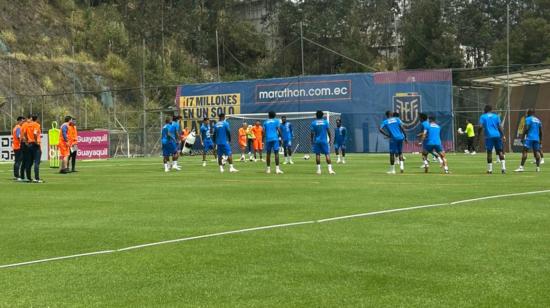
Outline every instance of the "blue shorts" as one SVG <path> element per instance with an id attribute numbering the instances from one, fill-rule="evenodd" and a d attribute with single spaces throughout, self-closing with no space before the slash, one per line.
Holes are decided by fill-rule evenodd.
<path id="1" fill-rule="evenodd" d="M 335 143 L 334 145 L 335 151 L 346 150 L 346 148 L 345 144 L 343 144 Z"/>
<path id="2" fill-rule="evenodd" d="M 225 143 L 226 144 L 218 144 L 217 147 L 217 153 L 218 157 L 220 157 L 224 155 L 229 156 L 233 155 L 232 154 L 231 148 L 229 144 Z"/>
<path id="3" fill-rule="evenodd" d="M 328 155 L 329 153 L 329 147 L 328 143 L 314 143 L 313 146 L 313 151 L 316 155 L 325 154 L 323 155 Z"/>
<path id="4" fill-rule="evenodd" d="M 428 153 L 431 153 L 435 151 L 436 153 L 440 153 L 443 152 L 443 149 L 441 145 L 439 144 L 432 145 L 426 144 L 428 145 L 424 145 L 424 151 Z"/>
<path id="5" fill-rule="evenodd" d="M 162 144 L 162 149 L 163 155 L 164 157 L 168 157 L 174 155 L 177 151 L 175 142 L 170 141 Z"/>
<path id="6" fill-rule="evenodd" d="M 524 148 L 531 150 L 531 149 L 535 151 L 540 151 L 541 149 L 540 143 L 539 141 L 529 140 L 525 140 L 524 143 Z"/>
<path id="7" fill-rule="evenodd" d="M 402 154 L 403 142 L 403 140 L 390 140 L 390 154 Z"/>
<path id="8" fill-rule="evenodd" d="M 208 139 L 207 139 L 203 141 L 204 147 L 204 151 L 207 152 L 210 150 L 214 149 L 214 144 L 212 140 Z"/>
<path id="9" fill-rule="evenodd" d="M 494 148 L 497 152 L 501 152 L 503 149 L 503 145 L 502 138 L 498 137 L 496 138 L 487 138 L 485 139 L 485 143 L 486 151 L 488 152 L 492 152 Z"/>
<path id="10" fill-rule="evenodd" d="M 292 145 L 292 141 L 290 140 L 283 140 L 283 147 L 288 148 L 286 147 L 291 147 Z"/>
<path id="11" fill-rule="evenodd" d="M 279 141 L 277 140 L 275 141 L 267 141 L 266 144 L 266 153 L 271 153 L 272 149 L 276 154 L 279 150 L 279 146 L 280 148 Z"/>

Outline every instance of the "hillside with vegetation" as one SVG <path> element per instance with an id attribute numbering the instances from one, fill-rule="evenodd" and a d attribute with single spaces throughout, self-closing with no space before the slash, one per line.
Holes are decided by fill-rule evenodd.
<path id="1" fill-rule="evenodd" d="M 26 96 L 96 92 L 78 100 L 86 99 L 88 104 L 110 104 L 99 91 L 107 89 L 133 89 L 120 94 L 119 100 L 132 108 L 141 109 L 144 96 L 149 108 L 166 107 L 173 103 L 174 85 L 191 82 L 217 81 L 216 30 L 219 38 L 221 80 L 291 76 L 301 74 L 300 24 L 304 32 L 305 74 L 317 74 L 428 68 L 480 68 L 505 65 L 506 61 L 506 2 L 494 0 L 469 1 L 465 0 L 429 0 L 407 1 L 389 0 L 271 1 L 263 17 L 263 26 L 260 30 L 242 16 L 242 7 L 255 2 L 251 0 L 170 0 L 156 1 L 134 0 L 0 0 L 0 96 L 22 99 Z M 550 0 L 510 0 L 511 62 L 515 64 L 548 63 L 550 56 Z M 57 99 L 69 103 L 76 97 L 61 95 Z M 144 94 L 138 89 L 143 85 L 145 89 Z"/>

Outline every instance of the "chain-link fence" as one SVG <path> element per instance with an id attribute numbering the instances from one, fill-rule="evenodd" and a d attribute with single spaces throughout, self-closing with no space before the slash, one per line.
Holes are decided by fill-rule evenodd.
<path id="1" fill-rule="evenodd" d="M 17 117 L 32 114 L 38 115 L 44 131 L 50 129 L 54 121 L 60 125 L 67 114 L 76 118 L 78 130 L 106 129 L 110 131 L 111 148 L 110 157 L 127 156 L 132 157 L 158 155 L 160 151 L 160 128 L 164 121 L 165 116 L 171 116 L 176 112 L 169 108 L 147 108 L 151 106 L 156 107 L 154 103 L 148 101 L 144 104 L 139 90 L 129 90 L 88 92 L 48 95 L 17 95 L 4 98 L 0 108 L 0 132 L 9 133 L 16 122 Z M 145 105 L 145 109 L 141 106 Z"/>
<path id="2" fill-rule="evenodd" d="M 54 121 L 61 122 L 67 114 L 76 118 L 79 130 L 106 129 L 110 131 L 110 157 L 158 156 L 161 152 L 160 131 L 166 117 L 179 113 L 173 106 L 173 101 L 176 90 L 176 86 L 145 86 L 137 88 L 108 88 L 106 83 L 92 67 L 77 63 L 62 64 L 58 63 L 41 63 L 47 68 L 51 68 L 51 77 L 45 76 L 38 78 L 30 76 L 36 61 L 21 59 L 15 57 L 0 57 L 0 70 L 6 74 L 2 76 L 6 82 L 0 84 L 0 131 L 4 134 L 9 133 L 20 115 L 37 114 L 45 131 L 52 127 Z M 481 76 L 502 75 L 503 67 L 496 69 L 454 71 L 455 85 L 453 91 L 454 148 L 458 151 L 463 151 L 466 147 L 466 137 L 456 132 L 457 128 L 465 128 L 466 120 L 470 120 L 476 127 L 477 132 L 479 118 L 485 105 L 490 103 L 503 119 L 505 133 L 510 142 L 507 149 L 520 150 L 519 135 L 527 108 L 535 108 L 545 127 L 550 127 L 550 105 L 548 99 L 550 95 L 550 83 L 512 87 L 509 94 L 507 88 L 502 86 L 481 87 L 468 81 Z M 197 119 L 184 119 L 190 127 L 196 129 Z M 307 151 L 306 147 L 310 142 L 301 142 L 298 151 Z M 513 67 L 514 70 L 526 71 L 535 68 L 529 67 Z M 481 150 L 482 140 L 478 135 L 476 141 L 477 148 Z M 237 120 L 233 126 L 235 130 L 241 125 Z M 353 127 L 348 127 L 350 132 L 355 131 Z M 543 69 L 549 66 L 540 67 L 535 69 Z M 362 147 L 356 147 L 360 152 Z"/>
<path id="3" fill-rule="evenodd" d="M 489 104 L 493 106 L 495 112 L 500 115 L 503 125 L 503 130 L 506 138 L 505 149 L 507 151 L 518 152 L 522 150 L 521 138 L 524 127 L 526 114 L 528 109 L 532 109 L 536 110 L 536 116 L 543 121 L 543 126 L 547 127 L 550 120 L 550 105 L 548 101 L 547 93 L 550 93 L 550 84 L 536 85 L 512 87 L 509 94 L 505 87 L 486 88 L 482 87 L 454 87 L 454 115 L 455 127 L 465 129 L 468 119 L 474 125 L 476 134 L 474 145 L 476 149 L 483 150 L 483 136 L 478 136 L 479 120 L 485 105 Z M 455 130 L 455 147 L 459 152 L 467 149 L 467 136 L 459 133 Z M 508 95 L 510 95 L 510 108 L 508 108 Z"/>

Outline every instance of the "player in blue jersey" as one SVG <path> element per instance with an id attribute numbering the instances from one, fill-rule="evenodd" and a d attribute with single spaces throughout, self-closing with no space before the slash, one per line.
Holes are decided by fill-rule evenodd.
<path id="1" fill-rule="evenodd" d="M 320 162 L 321 158 L 321 154 L 324 154 L 328 168 L 329 174 L 335 174 L 335 172 L 332 168 L 330 156 L 330 148 L 329 143 L 331 139 L 330 126 L 328 121 L 323 117 L 324 113 L 321 111 L 316 111 L 316 119 L 312 122 L 310 127 L 311 131 L 311 141 L 314 152 L 316 156 L 317 174 L 321 175 L 321 167 Z"/>
<path id="2" fill-rule="evenodd" d="M 542 127 L 542 122 L 535 116 L 535 112 L 533 109 L 529 109 L 527 113 L 527 117 L 525 120 L 525 125 L 523 133 L 522 132 L 523 147 L 521 163 L 519 168 L 514 171 L 519 172 L 524 172 L 524 167 L 529 151 L 532 150 L 535 157 L 536 165 L 536 172 L 540 172 L 540 165 L 541 159 L 540 154 L 542 139 L 543 132 Z"/>
<path id="3" fill-rule="evenodd" d="M 488 163 L 487 173 L 491 174 L 493 173 L 492 152 L 494 148 L 498 156 L 499 156 L 501 164 L 501 170 L 502 174 L 506 174 L 506 164 L 504 154 L 503 142 L 506 141 L 501 125 L 500 116 L 492 112 L 492 106 L 487 104 L 484 108 L 484 112 L 480 118 L 480 125 L 478 135 L 480 135 L 483 131 L 485 134 L 485 146 L 487 153 L 487 165 Z"/>
<path id="4" fill-rule="evenodd" d="M 285 159 L 284 164 L 294 164 L 293 160 L 292 159 L 292 141 L 294 137 L 293 127 L 291 123 L 287 121 L 287 117 L 282 115 L 281 119 L 282 121 L 281 126 L 282 140 L 282 144 L 284 152 L 284 155 Z"/>
<path id="5" fill-rule="evenodd" d="M 424 162 L 424 167 L 426 174 L 429 170 L 428 153 L 434 152 L 438 154 L 441 158 L 443 162 L 443 167 L 446 174 L 450 173 L 449 172 L 448 165 L 444 149 L 443 148 L 441 140 L 441 128 L 436 122 L 435 116 L 429 116 L 429 123 L 424 129 L 421 139 L 421 141 L 424 145 L 422 154 Z"/>
<path id="6" fill-rule="evenodd" d="M 271 169 L 270 165 L 271 161 L 271 152 L 274 152 L 276 168 L 276 174 L 283 174 L 283 172 L 280 168 L 279 163 L 279 148 L 280 146 L 279 141 L 281 137 L 281 121 L 275 118 L 276 114 L 273 110 L 268 113 L 268 119 L 263 122 L 263 128 L 264 132 L 263 136 L 266 150 L 266 164 L 267 166 L 266 173 L 271 173 Z"/>
<path id="7" fill-rule="evenodd" d="M 215 124 L 214 129 L 213 140 L 217 146 L 217 150 L 218 162 L 220 168 L 220 172 L 223 173 L 224 171 L 223 156 L 226 156 L 230 166 L 229 171 L 230 173 L 238 172 L 238 170 L 234 168 L 233 164 L 232 153 L 230 145 L 231 139 L 230 128 L 229 124 L 225 119 L 225 114 L 220 112 L 219 117 L 219 121 Z"/>
<path id="8" fill-rule="evenodd" d="M 337 119 L 336 122 L 337 127 L 335 129 L 334 145 L 335 153 L 337 156 L 337 164 L 341 163 L 344 164 L 346 163 L 345 158 L 346 152 L 346 148 L 347 136 L 348 136 L 346 127 L 342 126 L 342 122 L 341 119 Z"/>
<path id="9" fill-rule="evenodd" d="M 215 158 L 216 158 L 216 153 L 213 140 L 212 139 L 212 129 L 209 118 L 204 118 L 202 123 L 200 127 L 200 132 L 199 136 L 201 144 L 203 148 L 203 154 L 202 167 L 206 166 L 206 156 L 208 151 L 212 151 Z"/>
<path id="10" fill-rule="evenodd" d="M 174 138 L 173 143 L 174 141 L 174 151 L 172 155 L 172 168 L 178 171 L 182 169 L 178 166 L 179 151 L 180 147 L 180 140 L 179 136 L 181 135 L 181 127 L 179 121 L 179 116 L 173 116 L 172 118 L 172 122 L 170 128 L 170 134 L 175 137 Z"/>
<path id="11" fill-rule="evenodd" d="M 176 137 L 172 133 L 172 121 L 170 117 L 167 117 L 161 131 L 161 139 L 163 156 L 163 160 L 165 172 L 169 172 L 171 167 L 170 158 L 171 156 L 172 158 L 176 149 Z"/>
<path id="12" fill-rule="evenodd" d="M 406 140 L 406 136 L 401 120 L 397 117 L 393 116 L 391 112 L 387 110 L 386 115 L 386 119 L 382 123 L 379 129 L 380 133 L 386 137 L 390 139 L 390 170 L 386 173 L 391 174 L 395 174 L 395 159 L 396 155 L 399 159 L 400 171 L 402 174 L 404 171 L 404 161 L 402 153 L 403 142 L 407 142 Z"/>
<path id="13" fill-rule="evenodd" d="M 420 113 L 419 116 L 420 121 L 421 125 L 420 131 L 417 137 L 421 138 L 423 134 L 425 129 L 429 126 L 430 123 L 428 119 L 428 115 L 424 113 Z M 432 151 L 432 152 L 428 153 L 433 156 L 433 160 L 435 161 L 437 160 L 442 167 L 443 163 L 443 160 L 438 155 L 438 154 Z M 424 149 L 424 145 L 420 141 L 419 145 Z M 424 168 L 424 162 L 420 167 L 420 168 Z"/>

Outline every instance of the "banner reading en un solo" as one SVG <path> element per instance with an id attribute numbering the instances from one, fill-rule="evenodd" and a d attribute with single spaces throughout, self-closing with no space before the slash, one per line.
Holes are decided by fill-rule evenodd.
<path id="1" fill-rule="evenodd" d="M 0 135 L 0 161 L 13 161 L 15 156 L 12 146 L 12 135 Z M 41 161 L 47 161 L 49 153 L 48 146 L 48 134 L 41 134 Z"/>
<path id="2" fill-rule="evenodd" d="M 183 126 L 195 131 L 199 131 L 201 121 L 205 118 L 216 118 L 218 114 L 223 112 L 227 115 L 236 114 L 240 113 L 241 96 L 240 93 L 222 93 L 224 94 L 206 95 L 193 95 L 179 96 L 178 100 L 178 106 L 181 111 L 181 114 L 183 118 Z"/>
<path id="3" fill-rule="evenodd" d="M 90 131 L 79 131 L 78 136 L 78 146 L 77 159 L 86 160 L 101 159 L 105 159 L 109 158 L 109 130 L 92 130 Z"/>

